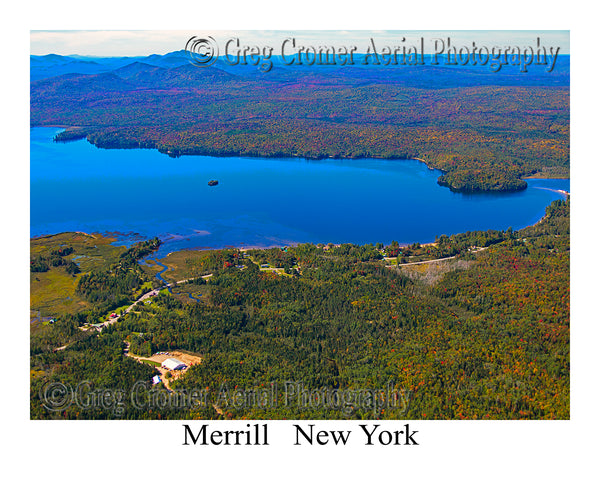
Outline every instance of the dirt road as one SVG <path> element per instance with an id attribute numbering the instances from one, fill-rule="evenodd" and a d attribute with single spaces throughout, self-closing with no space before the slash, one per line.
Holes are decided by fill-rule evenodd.
<path id="1" fill-rule="evenodd" d="M 202 357 L 179 351 L 165 352 L 158 353 L 148 357 L 143 357 L 131 354 L 129 350 L 130 345 L 127 341 L 124 353 L 127 356 L 132 358 L 141 363 L 150 362 L 154 362 L 159 364 L 154 366 L 160 373 L 160 379 L 167 389 L 170 390 L 169 385 L 170 382 L 179 378 L 188 371 L 186 370 L 188 369 L 171 371 L 159 365 L 168 358 L 173 358 L 185 363 L 189 367 L 202 363 Z M 166 378 L 167 371 L 171 373 L 170 378 Z"/>

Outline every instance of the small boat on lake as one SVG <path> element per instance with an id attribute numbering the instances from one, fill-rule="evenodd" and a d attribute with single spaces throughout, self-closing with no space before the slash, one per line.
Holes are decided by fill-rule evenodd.
<path id="1" fill-rule="evenodd" d="M 214 186 L 218 185 L 218 181 L 216 180 L 210 180 L 208 183 L 209 186 Z"/>

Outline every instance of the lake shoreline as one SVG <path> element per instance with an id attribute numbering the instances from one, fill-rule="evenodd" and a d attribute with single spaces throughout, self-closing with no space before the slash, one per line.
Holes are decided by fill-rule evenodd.
<path id="1" fill-rule="evenodd" d="M 91 141 L 88 137 L 88 131 L 99 127 L 87 126 L 43 125 L 30 125 L 30 128 L 63 128 L 63 132 L 57 132 L 52 141 L 63 143 L 85 140 L 90 144 L 98 148 L 108 150 L 154 150 L 173 158 L 178 158 L 182 156 L 207 156 L 219 158 L 227 157 L 244 158 L 286 158 L 303 159 L 307 161 L 336 160 L 359 160 L 370 159 L 396 161 L 416 160 L 423 163 L 429 170 L 440 172 L 437 182 L 440 187 L 447 188 L 454 193 L 476 194 L 481 193 L 509 193 L 521 191 L 528 188 L 527 184 L 518 184 L 514 186 L 488 189 L 469 184 L 464 186 L 457 187 L 445 178 L 450 172 L 438 167 L 432 166 L 430 161 L 416 156 L 411 158 L 397 157 L 380 157 L 376 156 L 362 157 L 346 157 L 338 155 L 328 155 L 302 156 L 295 154 L 276 154 L 262 153 L 254 155 L 249 153 L 242 155 L 235 151 L 217 152 L 207 149 L 199 149 L 176 153 L 159 145 L 142 146 L 140 142 L 126 147 L 120 146 L 114 147 L 104 141 Z M 538 172 L 532 175 L 520 176 L 516 179 L 524 182 L 528 179 L 570 179 L 570 176 L 546 174 L 542 172 Z M 66 137 L 61 140 L 61 136 Z"/>
<path id="2" fill-rule="evenodd" d="M 362 244 L 351 242 L 334 243 L 334 242 L 288 242 L 284 243 L 274 243 L 266 246 L 262 245 L 229 245 L 221 247 L 198 246 L 173 250 L 160 257 L 156 255 L 159 251 L 155 252 L 144 258 L 144 261 L 154 261 L 166 258 L 173 253 L 184 251 L 214 251 L 234 249 L 244 252 L 255 250 L 268 250 L 274 248 L 281 248 L 294 247 L 303 244 L 330 246 L 338 246 L 344 244 L 351 244 L 360 246 L 369 244 L 373 245 L 380 242 L 369 242 Z M 134 238 L 138 241 L 147 240 L 145 236 L 138 233 L 113 231 L 95 231 L 91 233 L 79 231 L 72 232 L 66 231 L 54 233 L 34 236 L 29 240 L 39 239 L 66 234 L 80 234 L 93 237 L 99 236 L 111 241 L 108 243 L 113 244 L 121 241 L 125 238 Z M 398 242 L 399 247 L 405 247 L 416 243 L 422 246 L 435 245 L 436 240 L 424 242 Z M 531 227 L 537 225 L 547 216 L 545 214 L 531 225 L 527 225 L 522 228 Z M 570 197 L 570 192 L 564 192 L 566 198 Z M 129 247 L 130 245 L 126 244 L 122 244 L 118 246 L 124 246 Z M 135 244 L 132 240 L 131 245 Z M 164 234 L 166 236 L 171 234 Z"/>
<path id="3" fill-rule="evenodd" d="M 299 158 L 235 157 L 223 160 L 209 156 L 190 157 L 168 160 L 155 149 L 96 149 L 90 142 L 76 141 L 66 144 L 52 141 L 61 128 L 35 128 L 31 129 L 31 204 L 30 237 L 43 236 L 64 232 L 104 232 L 117 240 L 116 245 L 131 245 L 141 240 L 158 236 L 165 242 L 162 252 L 196 249 L 251 248 L 263 249 L 307 243 L 315 245 L 349 243 L 357 245 L 379 242 L 387 244 L 395 240 L 402 245 L 432 242 L 436 236 L 472 231 L 519 229 L 532 224 L 543 216 L 543 209 L 564 190 L 569 190 L 569 181 L 530 180 L 528 191 L 453 193 L 435 181 L 442 171 L 430 166 L 422 158 L 382 159 L 326 159 L 314 161 Z M 219 188 L 207 187 L 206 181 L 219 178 Z M 150 202 L 139 203 L 146 197 Z"/>

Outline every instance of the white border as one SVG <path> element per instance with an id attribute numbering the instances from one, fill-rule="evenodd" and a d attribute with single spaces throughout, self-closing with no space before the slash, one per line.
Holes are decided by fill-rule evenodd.
<path id="1" fill-rule="evenodd" d="M 3 356 L 21 360 L 24 365 L 3 369 L 2 413 L 7 421 L 4 438 L 4 471 L 11 471 L 10 464 L 22 472 L 50 478 L 124 478 L 163 478 L 167 475 L 203 477 L 216 475 L 226 478 L 244 477 L 337 478 L 370 476 L 470 478 L 580 478 L 577 471 L 597 472 L 595 439 L 586 433 L 595 433 L 598 374 L 594 353 L 598 335 L 596 259 L 598 187 L 597 132 L 598 99 L 595 15 L 557 1 L 531 5 L 521 1 L 504 1 L 495 5 L 476 2 L 379 3 L 319 2 L 224 2 L 222 8 L 202 2 L 180 2 L 148 1 L 134 5 L 114 0 L 103 2 L 27 2 L 14 18 L 5 10 L 3 37 L 4 62 L 11 68 L 3 69 L 3 91 L 4 172 L 1 191 L 5 225 L 2 247 L 7 259 L 2 281 L 5 302 Z M 29 122 L 28 74 L 29 30 L 60 29 L 106 29 L 108 25 L 112 29 L 282 29 L 545 29 L 571 30 L 572 80 L 572 310 L 572 405 L 570 421 L 490 422 L 408 422 L 422 433 L 420 447 L 292 447 L 290 422 L 270 422 L 274 445 L 268 448 L 222 448 L 182 447 L 184 422 L 42 422 L 29 420 L 28 345 L 28 277 L 25 266 L 28 262 L 29 206 L 28 146 Z M 333 429 L 337 422 L 313 422 L 324 428 Z"/>

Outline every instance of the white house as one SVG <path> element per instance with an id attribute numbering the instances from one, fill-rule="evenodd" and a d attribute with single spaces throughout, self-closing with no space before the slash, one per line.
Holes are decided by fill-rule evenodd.
<path id="1" fill-rule="evenodd" d="M 187 366 L 186 364 L 174 358 L 168 358 L 162 362 L 161 366 L 169 370 L 181 370 L 186 368 Z"/>

